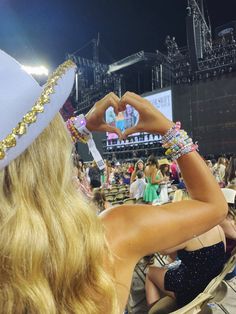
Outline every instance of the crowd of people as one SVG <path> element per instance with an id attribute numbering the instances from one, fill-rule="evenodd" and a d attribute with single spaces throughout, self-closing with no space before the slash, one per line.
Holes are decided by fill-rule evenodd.
<path id="1" fill-rule="evenodd" d="M 147 305 L 150 307 L 158 301 L 163 293 L 177 299 L 179 308 L 195 298 L 220 271 L 236 246 L 236 214 L 234 202 L 225 195 L 229 208 L 227 217 L 218 225 L 205 233 L 195 237 L 175 247 L 164 250 L 161 253 L 168 256 L 169 265 L 164 267 L 150 266 L 147 273 L 145 286 L 146 292 Z M 113 204 L 106 201 L 106 196 L 104 190 L 108 190 L 115 186 L 119 186 L 126 185 L 129 189 L 129 193 L 128 197 L 141 201 L 145 204 L 159 204 L 172 201 L 177 202 L 191 199 L 182 178 L 180 170 L 176 161 L 170 161 L 166 158 L 151 155 L 146 161 L 139 159 L 134 163 L 106 162 L 106 168 L 101 173 L 94 163 L 80 164 L 82 169 L 78 178 L 81 182 L 85 180 L 87 181 L 86 187 L 90 185 L 90 194 L 86 193 L 86 197 L 90 197 L 97 209 L 98 214 L 108 208 L 113 206 Z M 219 157 L 217 161 L 214 159 L 205 159 L 205 162 L 221 188 L 230 189 L 236 193 L 236 157 L 233 156 L 228 159 L 225 157 Z M 230 280 L 234 279 L 236 275 L 236 266 L 233 271 L 224 278 Z M 100 174 L 99 186 L 94 183 L 94 167 L 96 170 L 96 179 Z M 163 198 L 163 191 L 166 191 L 167 199 Z M 168 197 L 168 191 L 172 191 L 172 197 Z M 114 203 L 114 207 L 118 204 Z"/>
<path id="2" fill-rule="evenodd" d="M 105 162 L 106 166 L 104 171 L 100 171 L 95 162 L 84 162 L 76 151 L 73 154 L 75 160 L 74 163 L 76 170 L 78 174 L 77 178 L 82 191 L 87 198 L 92 198 L 92 192 L 95 188 L 97 192 L 103 189 L 108 189 L 115 185 L 125 185 L 129 187 L 130 191 L 130 197 L 138 199 L 143 198 L 145 203 L 153 203 L 153 201 L 160 199 L 160 194 L 167 187 L 171 186 L 175 189 L 186 189 L 180 170 L 176 161 L 171 161 L 162 156 L 158 156 L 150 155 L 147 160 L 140 159 L 135 162 L 110 161 L 106 160 Z M 221 188 L 236 186 L 236 157 L 232 156 L 228 158 L 220 156 L 217 161 L 215 158 L 209 159 L 203 159 Z"/>

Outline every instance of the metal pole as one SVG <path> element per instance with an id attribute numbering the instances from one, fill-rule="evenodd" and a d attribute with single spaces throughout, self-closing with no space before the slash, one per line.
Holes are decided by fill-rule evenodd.
<path id="1" fill-rule="evenodd" d="M 78 83 L 78 72 L 76 72 L 75 77 L 75 84 L 76 96 L 76 100 L 78 103 L 79 99 L 78 100 L 79 97 L 79 93 L 78 86 L 79 88 Z"/>
<path id="2" fill-rule="evenodd" d="M 163 67 L 161 63 L 160 66 L 160 87 L 163 88 Z"/>

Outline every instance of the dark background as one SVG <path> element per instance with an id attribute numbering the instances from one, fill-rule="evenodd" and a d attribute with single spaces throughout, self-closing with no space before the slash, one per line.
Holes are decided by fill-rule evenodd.
<path id="1" fill-rule="evenodd" d="M 161 51 L 165 50 L 164 42 L 167 35 L 175 36 L 179 46 L 186 46 L 186 30 L 185 23 L 187 0 L 66 0 L 46 0 L 42 1 L 34 0 L 0 0 L 0 48 L 17 58 L 20 62 L 32 65 L 37 64 L 46 64 L 51 70 L 60 63 L 64 61 L 66 53 L 72 53 L 77 50 L 100 33 L 100 55 L 103 61 L 110 63 L 141 50 L 153 52 L 157 49 Z M 219 1 L 215 0 L 205 0 L 205 8 L 206 16 L 209 15 L 213 30 L 218 26 L 236 19 L 236 0 Z M 89 57 L 91 49 L 80 52 Z"/>
<path id="2" fill-rule="evenodd" d="M 185 23 L 187 0 L 98 0 L 47 0 L 42 1 L 34 0 L 0 0 L 0 48 L 4 50 L 26 65 L 37 65 L 44 64 L 51 70 L 57 65 L 65 60 L 66 53 L 72 53 L 76 51 L 100 33 L 100 60 L 107 63 L 111 63 L 124 57 L 141 50 L 153 52 L 157 49 L 166 53 L 164 42 L 167 35 L 175 36 L 179 47 L 186 45 L 186 28 Z M 178 85 L 172 86 L 174 119 L 182 121 L 184 127 L 191 132 L 195 140 L 199 140 L 200 150 L 203 154 L 236 152 L 235 135 L 235 127 L 236 115 L 235 111 L 236 97 L 236 75 L 232 73 L 218 79 L 196 82 L 191 85 Z M 205 0 L 205 13 L 211 22 L 213 33 L 216 27 L 236 19 L 236 0 L 230 0 L 219 1 L 213 0 Z M 91 45 L 80 51 L 79 55 L 91 58 L 92 53 Z M 98 146 L 101 151 L 101 140 L 105 135 L 94 135 Z M 87 147 L 83 146 L 81 154 L 87 151 Z"/>
<path id="3" fill-rule="evenodd" d="M 195 140 L 199 141 L 200 151 L 203 155 L 212 154 L 220 155 L 222 153 L 236 153 L 236 136 L 235 132 L 236 128 L 236 73 L 231 73 L 217 79 L 197 82 L 191 85 L 179 85 L 173 86 L 173 113 L 175 121 L 179 120 L 182 121 L 183 127 L 188 130 Z"/>

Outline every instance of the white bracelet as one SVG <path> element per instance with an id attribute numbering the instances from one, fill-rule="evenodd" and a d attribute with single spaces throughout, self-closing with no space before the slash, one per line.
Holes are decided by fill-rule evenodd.
<path id="1" fill-rule="evenodd" d="M 91 136 L 91 132 L 86 128 L 86 119 L 84 115 L 83 114 L 79 114 L 81 115 L 75 117 L 74 121 L 74 125 L 78 131 L 80 133 L 86 136 Z"/>

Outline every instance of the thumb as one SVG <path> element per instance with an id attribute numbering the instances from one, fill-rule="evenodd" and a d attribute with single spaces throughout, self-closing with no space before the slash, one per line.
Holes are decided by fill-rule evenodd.
<path id="1" fill-rule="evenodd" d="M 122 135 L 122 139 L 126 139 L 128 135 L 138 132 L 138 130 L 137 126 L 132 126 L 134 127 L 131 127 L 125 130 Z"/>

